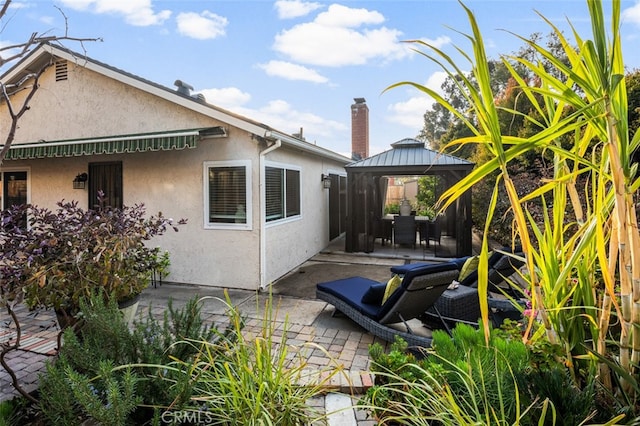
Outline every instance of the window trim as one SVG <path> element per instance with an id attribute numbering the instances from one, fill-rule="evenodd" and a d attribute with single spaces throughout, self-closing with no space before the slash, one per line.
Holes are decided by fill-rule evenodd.
<path id="1" fill-rule="evenodd" d="M 203 162 L 203 225 L 204 229 L 247 230 L 253 230 L 253 222 L 252 207 L 253 203 L 252 192 L 252 173 L 251 160 L 231 160 L 229 161 L 207 161 Z M 225 223 L 209 222 L 209 182 L 208 177 L 210 168 L 215 168 L 217 167 L 244 167 L 246 180 L 245 183 L 246 205 L 245 211 L 247 223 Z"/>
<path id="2" fill-rule="evenodd" d="M 265 202 L 262 208 L 262 212 L 266 227 L 268 227 L 285 223 L 301 220 L 303 215 L 303 176 L 302 167 L 296 165 L 285 163 L 269 161 L 266 161 L 264 165 L 263 176 L 265 176 L 265 183 L 262 187 L 263 194 Z M 266 192 L 266 171 L 267 167 L 277 168 L 285 171 L 284 176 L 284 181 L 286 186 L 286 170 L 298 171 L 299 175 L 299 194 L 300 210 L 299 214 L 286 217 L 286 207 L 285 210 L 285 217 L 278 219 L 267 221 L 266 216 L 267 195 Z M 286 199 L 286 191 L 282 198 Z"/>

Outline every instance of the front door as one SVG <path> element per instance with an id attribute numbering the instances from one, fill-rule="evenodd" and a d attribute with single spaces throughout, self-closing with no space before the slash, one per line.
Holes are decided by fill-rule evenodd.
<path id="1" fill-rule="evenodd" d="M 96 206 L 105 207 L 122 208 L 123 206 L 122 162 L 105 162 L 101 163 L 89 163 L 89 188 L 88 192 L 89 198 L 88 206 L 92 208 Z M 99 197 L 102 192 L 102 201 L 100 204 Z"/>

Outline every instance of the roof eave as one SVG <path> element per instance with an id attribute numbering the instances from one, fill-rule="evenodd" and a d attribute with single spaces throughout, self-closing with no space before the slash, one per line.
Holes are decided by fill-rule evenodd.
<path id="1" fill-rule="evenodd" d="M 61 58 L 78 64 L 90 70 L 146 92 L 188 109 L 228 124 L 252 134 L 269 139 L 279 139 L 284 143 L 292 147 L 345 164 L 352 163 L 351 159 L 329 150 L 295 138 L 292 136 L 272 129 L 268 126 L 208 104 L 178 93 L 165 87 L 134 76 L 112 67 L 108 66 L 83 55 L 45 43 L 35 49 L 2 76 L 3 81 L 18 80 L 30 66 L 40 61 L 47 55 Z"/>
<path id="2" fill-rule="evenodd" d="M 345 165 L 353 161 L 352 159 L 327 149 L 296 138 L 290 135 L 273 130 L 268 130 L 263 137 L 274 140 L 281 140 L 286 145 L 292 148 L 317 155 L 339 162 Z"/>

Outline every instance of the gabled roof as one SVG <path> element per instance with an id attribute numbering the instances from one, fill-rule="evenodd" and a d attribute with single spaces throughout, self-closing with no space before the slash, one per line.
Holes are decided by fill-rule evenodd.
<path id="1" fill-rule="evenodd" d="M 448 169 L 452 170 L 459 169 L 472 169 L 475 164 L 464 159 L 442 153 L 426 148 L 424 142 L 409 138 L 406 138 L 392 144 L 392 149 L 359 161 L 349 164 L 345 167 L 354 171 L 364 171 L 368 169 L 376 170 L 381 169 L 388 169 L 389 171 L 403 169 L 402 171 L 414 170 L 421 173 L 428 169 L 436 169 L 434 170 Z"/>
<path id="2" fill-rule="evenodd" d="M 197 98 L 192 97 L 117 68 L 106 64 L 65 48 L 47 43 L 43 43 L 33 50 L 0 77 L 0 81 L 6 84 L 16 83 L 26 75 L 36 71 L 51 61 L 53 56 L 69 61 L 102 75 L 164 99 L 168 101 L 243 130 L 260 137 L 270 140 L 280 140 L 283 145 L 347 164 L 351 160 L 347 157 L 272 128 L 264 124 L 205 102 Z"/>

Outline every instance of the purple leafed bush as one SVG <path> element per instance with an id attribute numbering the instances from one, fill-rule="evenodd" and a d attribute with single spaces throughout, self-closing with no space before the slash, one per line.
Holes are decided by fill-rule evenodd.
<path id="1" fill-rule="evenodd" d="M 149 283 L 150 275 L 158 262 L 159 248 L 149 248 L 146 243 L 152 238 L 164 234 L 169 228 L 178 231 L 177 225 L 186 224 L 183 218 L 176 223 L 159 213 L 155 216 L 146 217 L 146 210 L 143 204 L 120 208 L 100 207 L 87 210 L 81 209 L 76 201 L 63 201 L 58 202 L 56 211 L 31 205 L 15 206 L 1 212 L 0 245 L 0 306 L 12 301 L 20 302 L 24 300 L 30 308 L 51 307 L 72 315 L 77 308 L 80 298 L 99 292 L 122 301 L 138 295 Z"/>

